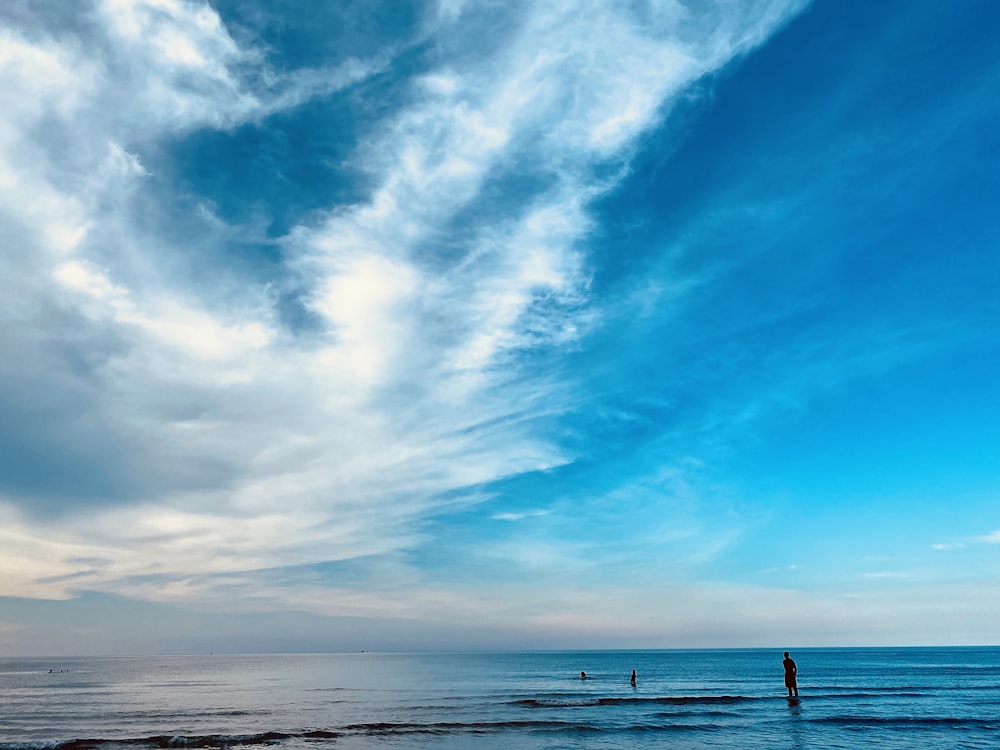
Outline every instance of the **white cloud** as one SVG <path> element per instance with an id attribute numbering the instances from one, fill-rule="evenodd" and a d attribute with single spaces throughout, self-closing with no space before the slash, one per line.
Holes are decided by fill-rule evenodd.
<path id="1" fill-rule="evenodd" d="M 932 545 L 932 549 L 939 551 L 947 551 L 964 548 L 966 544 L 962 543 L 936 543 Z"/>
<path id="2" fill-rule="evenodd" d="M 247 54 L 240 50 L 222 24 L 218 14 L 206 3 L 177 0 L 103 0 L 97 8 L 112 45 L 109 74 L 127 83 L 134 114 L 187 127 L 200 123 L 220 126 L 244 117 L 260 104 L 258 100 L 242 86 L 232 67 L 246 60 Z"/>
<path id="3" fill-rule="evenodd" d="M 338 337 L 335 355 L 358 381 L 376 383 L 383 380 L 398 348 L 405 342 L 412 340 L 414 298 L 422 286 L 417 271 L 410 265 L 377 256 L 358 255 L 348 259 L 339 271 L 327 281 L 326 288 L 313 305 L 332 325 Z"/>
<path id="4" fill-rule="evenodd" d="M 504 512 L 496 513 L 491 516 L 494 520 L 498 520 L 514 522 L 523 520 L 527 518 L 533 518 L 547 515 L 552 511 L 546 510 L 531 510 L 533 511 L 513 512 Z"/>
<path id="5" fill-rule="evenodd" d="M 30 42 L 10 29 L 0 29 L 0 85 L 8 97 L 3 118 L 13 134 L 45 115 L 54 114 L 61 118 L 71 117 L 83 107 L 94 92 L 100 68 L 70 48 L 65 48 L 53 42 Z"/>
<path id="6" fill-rule="evenodd" d="M 96 35 L 89 39 L 0 32 L 0 83 L 14 104 L 0 113 L 0 184 L 3 239 L 31 238 L 28 253 L 0 258 L 8 301 L 18 309 L 0 322 L 28 340 L 23 368 L 35 370 L 68 340 L 82 362 L 94 417 L 130 445 L 136 465 L 158 467 L 125 501 L 41 522 L 13 513 L 0 557 L 0 594 L 55 597 L 88 588 L 162 599 L 185 598 L 254 570 L 396 553 L 421 543 L 425 519 L 471 500 L 464 494 L 477 484 L 560 465 L 570 458 L 535 426 L 567 408 L 569 397 L 558 381 L 524 377 L 518 362 L 531 351 L 571 344 L 597 324 L 599 315 L 588 307 L 588 273 L 580 245 L 593 228 L 588 205 L 625 174 L 629 151 L 691 80 L 720 66 L 766 26 L 751 14 L 729 23 L 726 4 L 693 27 L 676 4 L 658 4 L 647 27 L 616 4 L 530 3 L 509 45 L 469 65 L 443 63 L 413 84 L 414 102 L 367 134 L 355 162 L 367 165 L 373 185 L 369 199 L 333 209 L 318 225 L 297 227 L 282 241 L 322 330 L 299 336 L 279 324 L 274 289 L 255 281 L 236 288 L 207 274 L 192 288 L 171 271 L 172 239 L 150 236 L 129 212 L 151 176 L 139 153 L 195 128 L 231 128 L 383 70 L 386 58 L 294 73 L 263 91 L 250 85 L 244 71 L 264 65 L 259 51 L 240 47 L 208 3 L 179 0 L 105 0 L 95 7 Z M 501 210 L 484 203 L 483 190 L 497 177 L 524 172 L 539 185 Z M 690 555 L 709 559 L 731 539 L 723 534 Z M 438 252 L 461 222 L 471 225 L 451 253 Z M 539 564 L 574 550 L 538 547 L 532 553 Z M 458 24 L 466 10 L 451 2 L 441 16 Z M 613 161 L 612 177 L 595 179 L 594 167 Z M 398 605 L 370 601 L 355 609 L 399 610 Z M 58 138 L 35 126 L 57 118 Z M 462 596 L 430 593 L 427 600 L 460 602 Z M 6 507 L 29 505 L 31 498 L 9 497 Z M 796 4 L 760 4 L 788 14 Z"/>

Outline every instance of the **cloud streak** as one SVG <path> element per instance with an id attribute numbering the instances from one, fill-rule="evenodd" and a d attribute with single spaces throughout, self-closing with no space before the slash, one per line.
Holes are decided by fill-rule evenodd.
<path id="1" fill-rule="evenodd" d="M 467 593 L 424 591 L 404 607 L 390 597 L 264 585 L 271 570 L 341 561 L 391 559 L 421 583 L 404 558 L 432 542 L 432 521 L 483 503 L 482 485 L 566 465 L 576 457 L 552 428 L 576 406 L 575 379 L 557 364 L 603 324 L 606 313 L 592 291 L 593 269 L 585 247 L 597 228 L 592 205 L 620 185 L 641 142 L 692 84 L 760 44 L 801 8 L 801 2 L 685 5 L 656 1 L 634 11 L 613 3 L 540 2 L 519 7 L 502 42 L 476 51 L 477 39 L 456 42 L 479 21 L 476 7 L 450 4 L 427 18 L 422 42 L 431 50 L 416 74 L 400 69 L 401 42 L 321 68 L 271 69 L 264 48 L 235 37 L 209 4 L 176 0 L 108 0 L 85 7 L 69 26 L 43 27 L 11 16 L 0 34 L 0 84 L 12 103 L 0 120 L 0 176 L 4 343 L 11 355 L 1 366 L 6 445 L 17 445 L 25 471 L 10 471 L 0 491 L 5 516 L 2 596 L 65 598 L 90 589 L 164 601 L 203 600 L 253 579 L 269 607 L 323 600 L 323 613 L 431 617 L 436 607 L 480 612 Z M 166 170 L 171 145 L 198 132 L 259 128 L 310 101 L 341 96 L 390 76 L 407 96 L 359 138 L 347 166 L 361 173 L 362 197 L 303 217 L 284 236 L 268 239 L 278 254 L 265 281 L 193 261 L 186 238 L 236 231 L 206 203 L 166 234 L 153 231 L 181 190 Z M 301 330 L 289 325 L 279 307 L 291 294 L 314 322 Z M 724 532 L 689 555 L 689 565 L 710 559 L 733 539 Z M 551 509 L 497 511 L 495 519 L 546 522 Z M 549 541 L 536 555 L 572 561 L 579 551 Z M 525 548 L 513 545 L 493 550 L 525 561 Z"/>

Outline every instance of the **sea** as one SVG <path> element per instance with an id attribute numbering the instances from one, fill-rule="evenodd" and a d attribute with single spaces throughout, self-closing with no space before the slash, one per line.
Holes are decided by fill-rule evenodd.
<path id="1" fill-rule="evenodd" d="M 1000 747 L 1000 648 L 888 648 L 802 649 L 791 651 L 799 670 L 800 700 L 790 701 L 784 688 L 781 650 L 765 649 L 410 654 L 388 653 L 0 659 L 0 750 L 143 750 L 147 748 L 275 748 L 279 750 L 388 750 L 393 748 L 570 750 L 608 748 L 852 748 L 892 749 Z"/>

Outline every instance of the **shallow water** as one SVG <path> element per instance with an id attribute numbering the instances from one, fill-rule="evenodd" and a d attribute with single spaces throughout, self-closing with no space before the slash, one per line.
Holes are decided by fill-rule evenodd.
<path id="1" fill-rule="evenodd" d="M 274 745 L 283 750 L 339 748 L 497 748 L 560 749 L 629 747 L 686 748 L 877 748 L 887 750 L 922 747 L 983 748 L 1000 745 L 1000 648 L 951 649 L 826 649 L 793 651 L 799 670 L 801 703 L 790 706 L 783 687 L 780 650 L 615 651 L 477 654 L 382 654 L 264 655 L 0 660 L 0 750 L 39 748 L 214 747 Z M 628 684 L 631 669 L 638 670 L 637 686 Z"/>

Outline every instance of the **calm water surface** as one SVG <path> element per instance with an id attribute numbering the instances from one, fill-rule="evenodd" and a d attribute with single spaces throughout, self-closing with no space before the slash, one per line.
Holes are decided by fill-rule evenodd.
<path id="1" fill-rule="evenodd" d="M 1000 648 L 948 649 L 830 649 L 793 651 L 799 666 L 801 702 L 791 706 L 784 695 L 780 650 L 749 650 L 463 654 L 375 654 L 26 659 L 0 659 L 0 750 L 191 747 L 196 748 L 275 746 L 277 750 L 355 750 L 379 748 L 524 748 L 531 750 L 618 748 L 877 748 L 883 750 L 926 748 L 1000 748 Z M 627 681 L 632 668 L 639 673 L 635 688 Z"/>

